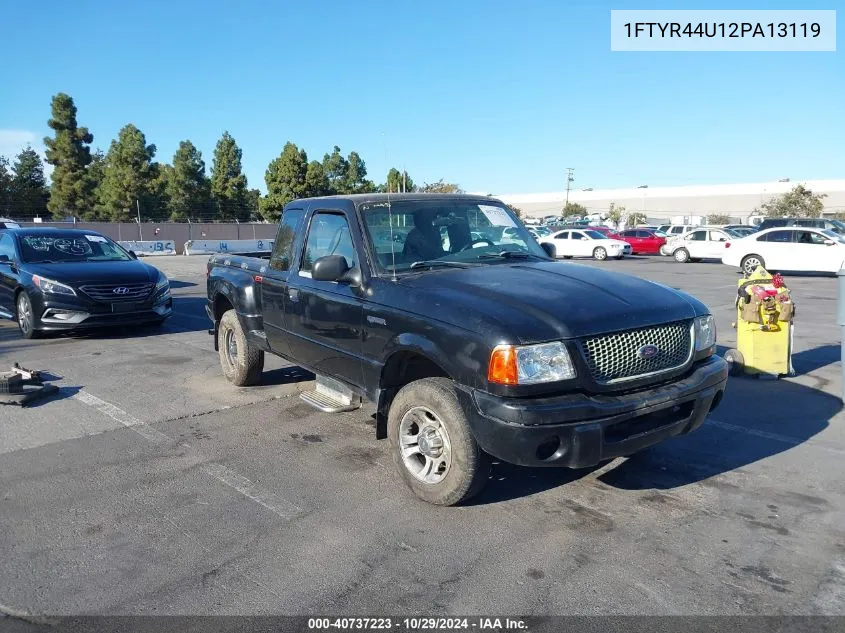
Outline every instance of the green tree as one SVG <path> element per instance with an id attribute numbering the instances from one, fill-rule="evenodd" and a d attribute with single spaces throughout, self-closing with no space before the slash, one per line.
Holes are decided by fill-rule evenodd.
<path id="1" fill-rule="evenodd" d="M 155 145 L 147 145 L 144 134 L 133 124 L 128 124 L 121 129 L 116 140 L 112 141 L 105 159 L 103 178 L 98 189 L 98 197 L 107 218 L 113 221 L 127 221 L 136 217 L 136 211 L 141 202 L 148 203 L 153 187 L 153 180 L 158 175 L 152 161 L 156 151 Z M 142 208 L 140 213 L 148 215 L 150 210 Z"/>
<path id="2" fill-rule="evenodd" d="M 261 192 L 256 188 L 249 188 L 246 193 L 246 206 L 249 211 L 249 220 L 255 220 L 260 218 L 260 206 Z"/>
<path id="3" fill-rule="evenodd" d="M 6 157 L 0 155 L 0 216 L 7 216 L 11 214 L 11 195 L 12 175 L 9 169 L 9 163 Z"/>
<path id="4" fill-rule="evenodd" d="M 91 181 L 87 176 L 87 169 L 91 162 L 90 144 L 93 140 L 93 136 L 86 127 L 79 127 L 77 121 L 77 109 L 71 97 L 64 93 L 59 93 L 52 97 L 51 116 L 47 124 L 54 132 L 54 137 L 44 137 L 46 162 L 54 167 L 51 175 L 52 185 L 50 193 L 49 209 L 55 217 L 69 215 L 79 217 L 91 212 L 95 204 L 94 191 Z"/>
<path id="5" fill-rule="evenodd" d="M 641 224 L 645 223 L 647 219 L 646 215 L 640 212 L 632 212 L 627 216 L 626 225 L 629 228 L 633 228 Z"/>
<path id="6" fill-rule="evenodd" d="M 813 218 L 820 217 L 824 208 L 823 200 L 828 194 L 815 194 L 803 185 L 799 184 L 790 191 L 772 199 L 760 206 L 760 211 L 769 217 L 804 217 Z"/>
<path id="7" fill-rule="evenodd" d="M 588 211 L 586 207 L 578 203 L 571 202 L 567 202 L 562 210 L 562 216 L 566 218 L 567 217 L 577 216 L 582 217 L 587 215 Z"/>
<path id="8" fill-rule="evenodd" d="M 176 221 L 181 221 L 198 217 L 207 217 L 211 209 L 210 198 L 211 193 L 210 184 L 205 172 L 205 165 L 201 153 L 188 139 L 180 142 L 179 146 L 174 155 L 172 167 L 168 166 L 165 170 L 165 193 L 170 219 Z"/>
<path id="9" fill-rule="evenodd" d="M 625 213 L 626 209 L 625 207 L 611 202 L 609 208 L 607 215 L 607 220 L 611 222 L 615 228 L 619 226 Z"/>
<path id="10" fill-rule="evenodd" d="M 451 183 L 445 183 L 442 178 L 433 183 L 425 183 L 422 187 L 418 188 L 420 192 L 427 193 L 465 193 L 457 184 Z"/>
<path id="11" fill-rule="evenodd" d="M 92 192 L 92 203 L 90 207 L 80 212 L 79 217 L 86 220 L 93 220 L 108 219 L 108 214 L 100 198 L 101 188 L 105 173 L 105 153 L 98 148 L 91 156 L 91 161 L 86 171 L 86 177 L 89 181 L 89 186 Z"/>
<path id="12" fill-rule="evenodd" d="M 238 146 L 234 138 L 226 131 L 218 142 L 214 152 L 210 185 L 212 198 L 217 211 L 217 218 L 221 220 L 248 219 L 248 213 L 246 205 L 247 179 L 242 170 L 242 151 Z"/>
<path id="13" fill-rule="evenodd" d="M 519 218 L 522 218 L 522 210 L 519 208 L 509 204 L 505 205 Z"/>
<path id="14" fill-rule="evenodd" d="M 13 167 L 13 174 L 11 182 L 11 207 L 16 217 L 42 217 L 49 214 L 47 206 L 49 199 L 49 190 L 47 189 L 42 160 L 35 150 L 28 146 L 19 153 Z"/>
<path id="15" fill-rule="evenodd" d="M 347 193 L 346 188 L 349 171 L 349 162 L 341 155 L 339 146 L 334 146 L 332 153 L 324 155 L 322 164 L 324 172 L 329 184 L 329 192 L 333 194 L 340 194 Z"/>
<path id="16" fill-rule="evenodd" d="M 306 180 L 308 168 L 308 162 L 305 150 L 299 149 L 293 142 L 287 142 L 280 156 L 271 161 L 265 173 L 265 181 L 268 193 L 262 200 L 261 213 L 266 219 L 274 221 L 280 217 L 284 205 L 297 198 L 304 197 L 306 190 Z"/>
<path id="17" fill-rule="evenodd" d="M 352 194 L 373 192 L 375 189 L 373 182 L 367 179 L 367 171 L 365 162 L 356 151 L 351 151 L 347 159 L 347 163 L 348 167 L 344 193 Z"/>
<path id="18" fill-rule="evenodd" d="M 315 160 L 308 163 L 305 179 L 305 196 L 310 197 L 322 196 L 330 194 L 331 190 L 328 178 L 326 174 L 322 163 Z"/>
<path id="19" fill-rule="evenodd" d="M 159 221 L 164 221 L 170 218 L 171 213 L 167 191 L 169 184 L 175 177 L 173 165 L 152 162 L 149 188 L 141 200 L 142 221 L 154 220 Z"/>
<path id="20" fill-rule="evenodd" d="M 711 214 L 707 216 L 707 220 L 708 224 L 715 225 L 720 225 L 729 224 L 731 221 L 730 216 L 723 214 Z"/>
<path id="21" fill-rule="evenodd" d="M 392 193 L 401 192 L 414 192 L 416 187 L 413 181 L 406 171 L 401 172 L 395 168 L 391 168 L 387 175 L 386 182 L 378 188 L 383 192 L 388 192 Z"/>

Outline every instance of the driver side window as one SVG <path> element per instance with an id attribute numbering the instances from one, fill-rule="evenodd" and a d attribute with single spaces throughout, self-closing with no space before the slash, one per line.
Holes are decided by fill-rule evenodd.
<path id="1" fill-rule="evenodd" d="M 345 215 L 327 212 L 318 212 L 312 217 L 300 271 L 310 273 L 316 259 L 329 255 L 340 255 L 344 256 L 350 269 L 355 267 L 356 263 L 354 246 L 352 241 L 350 228 Z"/>
<path id="2" fill-rule="evenodd" d="M 7 234 L 0 235 L 0 258 L 9 261 L 13 261 L 15 256 L 14 244 L 11 236 Z"/>

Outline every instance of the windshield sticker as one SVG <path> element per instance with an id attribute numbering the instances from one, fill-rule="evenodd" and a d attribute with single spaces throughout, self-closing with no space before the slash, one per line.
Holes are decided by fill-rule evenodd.
<path id="1" fill-rule="evenodd" d="M 100 242 L 105 243 L 107 242 L 106 238 L 102 237 L 103 236 L 89 235 L 85 235 L 86 239 L 91 242 Z"/>
<path id="2" fill-rule="evenodd" d="M 44 252 L 48 252 L 50 249 L 52 241 L 47 238 L 37 237 L 26 237 L 22 239 L 26 245 L 36 251 Z"/>
<path id="3" fill-rule="evenodd" d="M 479 204 L 478 207 L 487 218 L 493 226 L 515 227 L 516 225 L 513 219 L 509 216 L 505 210 L 497 206 Z"/>
<path id="4" fill-rule="evenodd" d="M 83 256 L 92 254 L 92 250 L 88 243 L 79 239 L 74 239 L 58 238 L 53 241 L 53 248 L 64 253 L 77 256 Z"/>

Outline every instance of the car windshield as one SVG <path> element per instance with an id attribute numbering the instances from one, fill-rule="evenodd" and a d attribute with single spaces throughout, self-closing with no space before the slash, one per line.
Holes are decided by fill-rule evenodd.
<path id="1" fill-rule="evenodd" d="M 653 232 L 655 236 L 660 237 L 665 237 L 669 236 L 664 232 L 659 230 L 656 230 Z"/>
<path id="2" fill-rule="evenodd" d="M 358 208 L 368 235 L 376 266 L 380 272 L 403 272 L 411 270 L 413 264 L 418 264 L 413 270 L 420 270 L 435 261 L 440 265 L 487 265 L 508 259 L 521 257 L 547 260 L 551 259 L 531 234 L 505 205 L 492 201 L 478 202 L 470 200 L 430 199 L 415 200 L 383 201 L 362 203 Z"/>
<path id="3" fill-rule="evenodd" d="M 835 219 L 831 219 L 833 220 L 829 220 L 832 226 L 824 231 L 830 231 L 839 234 L 845 234 L 845 223 Z"/>
<path id="4" fill-rule="evenodd" d="M 840 243 L 845 243 L 845 235 L 839 233 L 832 229 L 826 229 L 821 232 L 826 236 L 831 239 Z"/>
<path id="5" fill-rule="evenodd" d="M 132 259 L 122 248 L 107 238 L 100 235 L 72 232 L 47 234 L 27 233 L 18 236 L 18 240 L 22 261 L 26 263 L 46 263 L 128 261 Z"/>

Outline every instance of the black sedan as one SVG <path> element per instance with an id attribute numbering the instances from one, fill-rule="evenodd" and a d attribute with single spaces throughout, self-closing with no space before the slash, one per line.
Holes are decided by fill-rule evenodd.
<path id="1" fill-rule="evenodd" d="M 138 260 L 136 256 L 105 236 L 92 231 L 52 228 L 22 228 L 0 231 L 0 317 L 16 320 L 24 337 L 33 338 L 46 331 L 63 331 L 87 328 L 163 323 L 172 313 L 172 301 L 168 278 L 156 268 Z"/>

